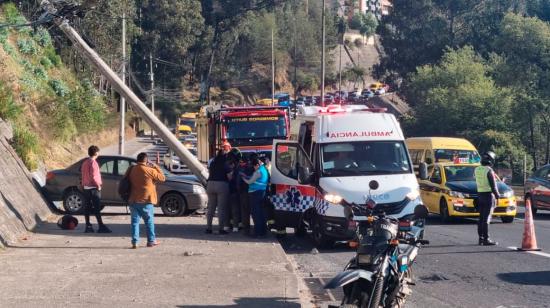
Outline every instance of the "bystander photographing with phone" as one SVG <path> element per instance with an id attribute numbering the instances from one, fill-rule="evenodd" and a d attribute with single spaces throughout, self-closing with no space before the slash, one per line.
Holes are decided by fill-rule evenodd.
<path id="1" fill-rule="evenodd" d="M 140 220 L 143 219 L 146 228 L 147 236 L 147 247 L 153 247 L 158 245 L 159 243 L 156 239 L 154 221 L 154 206 L 158 201 L 156 189 L 156 183 L 166 181 L 165 176 L 161 169 L 158 165 L 148 162 L 148 155 L 143 152 L 137 155 L 137 165 L 129 168 L 125 176 L 129 178 L 131 190 L 129 200 L 131 215 L 132 239 L 132 248 L 136 248 L 139 241 L 139 228 Z"/>

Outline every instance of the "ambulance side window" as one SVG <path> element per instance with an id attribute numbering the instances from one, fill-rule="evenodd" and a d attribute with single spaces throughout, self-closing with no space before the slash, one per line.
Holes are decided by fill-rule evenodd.
<path id="1" fill-rule="evenodd" d="M 297 145 L 292 145 L 278 144 L 276 154 L 276 168 L 285 176 L 295 179 L 297 179 L 297 175 L 298 175 L 296 167 L 297 159 L 297 154 L 298 150 Z"/>
<path id="2" fill-rule="evenodd" d="M 298 173 L 301 167 L 305 167 L 312 171 L 311 163 L 309 159 L 305 153 L 301 150 L 297 144 L 277 144 L 276 155 L 275 161 L 277 170 L 283 175 L 294 179 L 298 179 Z"/>

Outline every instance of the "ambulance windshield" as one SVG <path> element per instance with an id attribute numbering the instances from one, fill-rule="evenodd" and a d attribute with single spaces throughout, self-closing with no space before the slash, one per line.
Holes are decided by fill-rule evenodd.
<path id="1" fill-rule="evenodd" d="M 359 141 L 357 142 L 350 142 L 326 144 L 322 146 L 321 150 L 322 160 L 322 172 L 323 176 L 332 177 L 392 174 L 399 174 L 412 173 L 411 167 L 405 146 L 402 141 Z"/>
<path id="2" fill-rule="evenodd" d="M 223 122 L 226 130 L 226 139 L 245 139 L 268 138 L 286 138 L 286 124 L 284 116 L 249 116 L 245 117 L 234 117 L 228 118 Z"/>

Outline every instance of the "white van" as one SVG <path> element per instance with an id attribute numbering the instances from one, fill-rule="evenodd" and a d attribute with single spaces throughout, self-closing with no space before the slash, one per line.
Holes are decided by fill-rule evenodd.
<path id="1" fill-rule="evenodd" d="M 385 213 L 399 218 L 413 214 L 415 206 L 421 203 L 418 184 L 404 140 L 404 136 L 396 118 L 384 110 L 368 109 L 364 106 L 354 105 L 343 106 L 332 105 L 327 107 L 308 106 L 300 108 L 297 118 L 299 129 L 296 141 L 276 140 L 273 146 L 271 176 L 272 190 L 270 199 L 275 209 L 275 219 L 279 227 L 294 227 L 297 232 L 303 232 L 307 226 L 313 231 L 313 238 L 318 246 L 331 246 L 335 241 L 352 239 L 355 229 L 355 224 L 347 218 L 342 203 L 366 204 L 367 200 L 371 199 L 386 207 Z M 370 191 L 369 184 L 372 180 L 379 183 L 379 189 Z"/>

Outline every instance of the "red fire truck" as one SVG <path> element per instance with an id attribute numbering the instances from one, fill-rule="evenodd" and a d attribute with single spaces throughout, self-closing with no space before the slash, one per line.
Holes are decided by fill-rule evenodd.
<path id="1" fill-rule="evenodd" d="M 290 120 L 288 107 L 274 106 L 225 107 L 215 106 L 205 106 L 201 110 L 197 119 L 197 136 L 198 140 L 197 149 L 197 155 L 200 161 L 205 163 L 216 154 L 216 150 L 220 147 L 221 143 L 226 140 L 234 147 L 238 147 L 243 154 L 257 153 L 260 157 L 264 156 L 271 157 L 273 139 L 288 139 L 290 135 Z"/>

